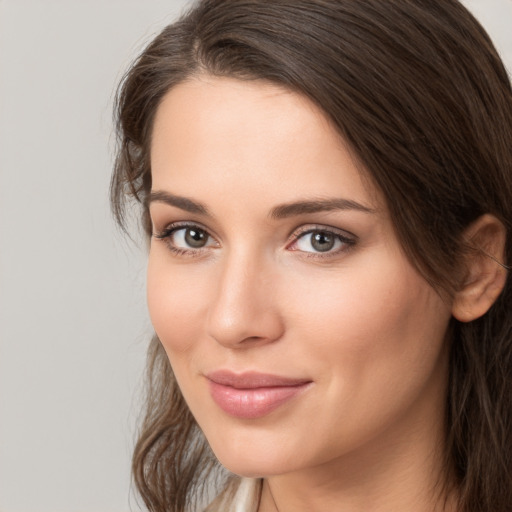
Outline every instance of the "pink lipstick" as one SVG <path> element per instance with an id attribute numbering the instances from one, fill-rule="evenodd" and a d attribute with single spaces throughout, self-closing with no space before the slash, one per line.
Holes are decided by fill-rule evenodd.
<path id="1" fill-rule="evenodd" d="M 273 375 L 253 372 L 249 372 L 238 374 L 224 370 L 209 373 L 206 376 L 209 381 L 210 392 L 214 401 L 223 411 L 232 416 L 247 419 L 254 419 L 267 415 L 309 387 L 312 381 L 305 379 L 296 379 Z"/>

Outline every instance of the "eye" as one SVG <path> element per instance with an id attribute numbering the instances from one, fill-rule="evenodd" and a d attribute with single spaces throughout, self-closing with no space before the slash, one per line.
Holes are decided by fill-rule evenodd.
<path id="1" fill-rule="evenodd" d="M 176 247 L 185 249 L 189 248 L 198 249 L 207 246 L 209 241 L 210 237 L 206 231 L 197 227 L 185 227 L 180 229 L 176 229 L 171 235 L 172 241 Z"/>
<path id="2" fill-rule="evenodd" d="M 333 230 L 323 229 L 308 229 L 307 231 L 300 233 L 295 237 L 295 241 L 287 248 L 291 250 L 295 250 L 307 253 L 314 253 L 319 254 L 323 253 L 330 254 L 335 254 L 344 250 L 355 244 L 356 240 Z"/>
<path id="3" fill-rule="evenodd" d="M 191 254 L 209 247 L 217 247 L 218 243 L 206 230 L 196 225 L 187 225 L 180 224 L 168 226 L 165 230 L 160 233 L 155 233 L 154 237 L 159 240 L 163 240 L 171 251 L 180 254 Z"/>

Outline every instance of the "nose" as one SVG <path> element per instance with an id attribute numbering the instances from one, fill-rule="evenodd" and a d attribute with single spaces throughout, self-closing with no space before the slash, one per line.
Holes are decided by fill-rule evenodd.
<path id="1" fill-rule="evenodd" d="M 233 254 L 223 264 L 212 303 L 208 313 L 207 326 L 209 335 L 221 345 L 232 348 L 240 348 L 273 342 L 282 337 L 284 330 L 284 325 L 280 306 L 275 295 L 275 280 L 271 269 L 262 262 L 258 262 L 254 257 Z"/>

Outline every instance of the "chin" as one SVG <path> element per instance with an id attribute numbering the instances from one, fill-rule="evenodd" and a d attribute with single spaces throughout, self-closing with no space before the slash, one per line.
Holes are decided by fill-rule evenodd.
<path id="1" fill-rule="evenodd" d="M 253 478 L 262 478 L 287 473 L 293 470 L 287 462 L 294 457 L 277 453 L 275 449 L 270 452 L 268 450 L 260 449 L 253 444 L 252 449 L 248 449 L 247 445 L 238 448 L 226 450 L 225 441 L 224 446 L 219 450 L 212 446 L 212 450 L 222 466 L 232 473 L 242 477 Z"/>

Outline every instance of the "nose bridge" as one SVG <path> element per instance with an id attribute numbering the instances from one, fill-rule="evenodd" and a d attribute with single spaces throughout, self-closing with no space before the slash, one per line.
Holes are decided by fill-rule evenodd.
<path id="1" fill-rule="evenodd" d="M 256 254 L 246 248 L 238 248 L 230 251 L 225 256 L 222 262 L 217 283 L 217 289 L 209 311 L 208 326 L 209 334 L 218 342 L 227 346 L 238 346 L 243 343 L 270 342 L 279 338 L 282 333 L 282 324 L 279 308 L 274 296 L 272 282 L 272 263 L 261 254 Z"/>

